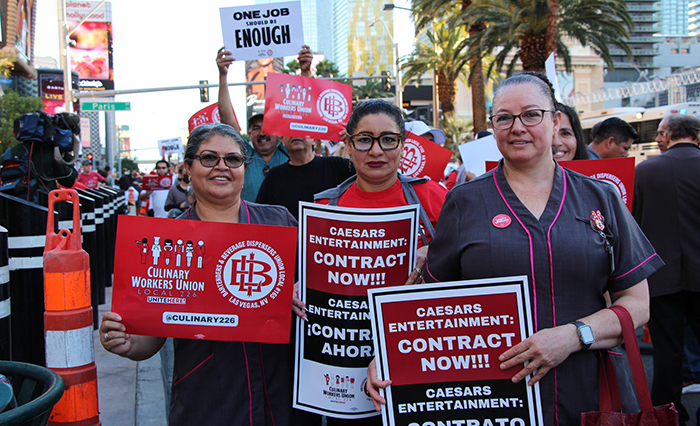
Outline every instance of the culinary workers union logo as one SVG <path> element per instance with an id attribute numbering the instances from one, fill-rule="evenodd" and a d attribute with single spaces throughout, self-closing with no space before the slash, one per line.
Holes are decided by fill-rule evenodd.
<path id="1" fill-rule="evenodd" d="M 221 256 L 217 263 L 216 272 L 216 280 L 217 286 L 222 295 L 235 305 L 247 308 L 256 308 L 266 304 L 268 298 L 275 298 L 279 293 L 284 282 L 285 274 L 285 268 L 281 258 L 271 246 L 258 241 L 245 241 L 236 244 L 228 248 Z"/>
<path id="2" fill-rule="evenodd" d="M 342 93 L 335 89 L 327 89 L 320 94 L 316 103 L 316 108 L 322 119 L 331 124 L 337 124 L 343 122 L 349 113 L 348 101 Z"/>
<path id="3" fill-rule="evenodd" d="M 419 143 L 412 139 L 407 138 L 405 141 L 403 155 L 401 159 L 401 168 L 404 172 L 405 175 L 412 177 L 417 177 L 423 170 L 425 166 L 425 149 Z"/>

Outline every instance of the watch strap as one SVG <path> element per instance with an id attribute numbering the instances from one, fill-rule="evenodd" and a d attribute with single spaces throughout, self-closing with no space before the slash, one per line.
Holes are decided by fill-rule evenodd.
<path id="1" fill-rule="evenodd" d="M 581 334 L 580 329 L 585 326 L 589 327 L 590 329 L 590 326 L 580 321 L 574 321 L 569 324 L 574 324 L 577 328 L 577 333 L 581 342 L 583 346 L 582 350 L 586 350 L 589 349 L 592 343 L 585 343 Z"/>

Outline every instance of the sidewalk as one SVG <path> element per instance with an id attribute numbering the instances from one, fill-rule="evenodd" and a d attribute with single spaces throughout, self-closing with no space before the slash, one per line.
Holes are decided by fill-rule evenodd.
<path id="1" fill-rule="evenodd" d="M 108 352 L 101 346 L 99 333 L 96 329 L 93 333 L 97 374 L 100 417 L 103 426 L 146 426 L 167 425 L 165 395 L 161 370 L 161 357 L 157 355 L 146 361 L 136 362 L 118 356 Z M 111 304 L 112 287 L 108 287 L 106 291 L 106 303 L 99 306 L 99 319 L 101 320 L 103 313 L 109 311 Z"/>

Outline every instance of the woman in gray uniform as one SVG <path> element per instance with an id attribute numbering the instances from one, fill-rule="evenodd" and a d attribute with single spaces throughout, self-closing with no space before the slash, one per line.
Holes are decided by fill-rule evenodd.
<path id="1" fill-rule="evenodd" d="M 289 345 L 275 344 L 174 339 L 174 368 L 169 420 L 170 425 L 260 425 L 291 426 L 293 351 Z M 224 124 L 205 124 L 194 129 L 189 138 L 185 158 L 186 168 L 196 195 L 196 203 L 181 215 L 179 219 L 286 226 L 296 226 L 297 222 L 284 207 L 260 205 L 244 201 L 240 198 L 247 158 L 245 143 L 233 128 Z M 136 361 L 146 359 L 157 353 L 164 343 L 166 338 L 127 334 L 118 314 L 110 312 L 104 315 L 100 328 L 101 344 L 109 351 Z"/>
<path id="2" fill-rule="evenodd" d="M 561 120 L 551 88 L 538 76 L 523 74 L 506 79 L 495 93 L 491 123 L 503 159 L 496 169 L 452 190 L 447 196 L 427 258 L 425 280 L 435 282 L 522 275 L 528 276 L 535 333 L 499 356 L 502 370 L 518 366 L 512 380 L 519 382 L 531 374 L 528 384 L 540 383 L 545 425 L 579 425 L 581 413 L 599 409 L 597 350 L 611 348 L 621 343 L 621 327 L 615 314 L 606 308 L 604 293 L 609 290 L 613 305 L 622 305 L 629 311 L 637 327 L 648 321 L 648 290 L 646 278 L 663 265 L 618 195 L 611 186 L 558 166 L 552 157 L 552 141 Z M 374 386 L 388 385 L 371 378 Z"/>

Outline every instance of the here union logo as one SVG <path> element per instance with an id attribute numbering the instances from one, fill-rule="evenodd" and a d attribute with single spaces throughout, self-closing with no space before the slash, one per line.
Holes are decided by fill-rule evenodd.
<path id="1" fill-rule="evenodd" d="M 334 89 L 327 89 L 320 94 L 317 100 L 316 107 L 318 112 L 322 119 L 329 123 L 334 124 L 342 123 L 348 115 L 349 111 L 349 108 L 347 100 L 342 93 Z"/>
<path id="2" fill-rule="evenodd" d="M 269 300 L 277 297 L 284 283 L 285 277 L 285 267 L 280 255 L 270 246 L 259 241 L 250 240 L 237 243 L 223 252 L 217 263 L 216 270 L 216 279 L 217 287 L 223 296 L 227 298 L 230 303 L 245 308 L 256 308 L 266 305 Z"/>

